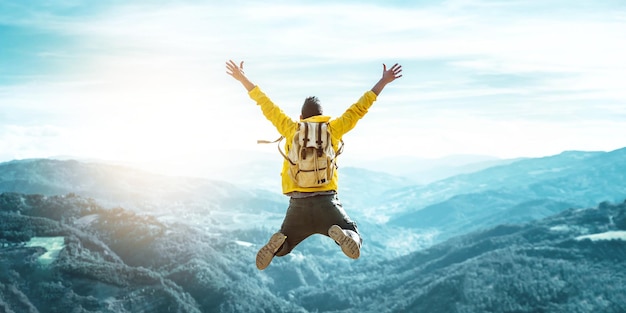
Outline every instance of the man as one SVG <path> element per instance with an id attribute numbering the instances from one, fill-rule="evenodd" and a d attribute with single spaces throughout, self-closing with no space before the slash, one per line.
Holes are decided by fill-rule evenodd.
<path id="1" fill-rule="evenodd" d="M 312 234 L 322 234 L 330 237 L 340 246 L 344 254 L 353 259 L 357 259 L 360 255 L 362 240 L 356 225 L 348 216 L 344 210 L 337 196 L 337 171 L 334 172 L 329 182 L 323 186 L 313 187 L 301 187 L 296 184 L 289 175 L 289 163 L 285 160 L 281 173 L 282 179 L 282 192 L 291 198 L 280 231 L 271 236 L 267 244 L 258 251 L 256 259 L 256 265 L 259 270 L 265 269 L 271 262 L 274 256 L 283 256 L 288 254 L 301 242 Z M 396 79 L 401 77 L 402 67 L 396 63 L 389 70 L 384 63 L 382 78 L 354 104 L 347 109 L 341 116 L 335 119 L 323 115 L 322 107 L 316 97 L 306 98 L 301 111 L 300 121 L 309 122 L 326 122 L 330 130 L 333 149 L 337 151 L 343 135 L 355 127 L 359 119 L 363 117 L 386 85 Z M 260 88 L 251 82 L 245 75 L 243 71 L 243 61 L 238 65 L 230 59 L 226 64 L 227 73 L 241 83 L 246 89 L 249 95 L 260 107 L 266 118 L 271 121 L 281 135 L 286 138 L 285 151 L 289 151 L 292 140 L 297 131 L 299 123 L 288 116 L 263 93 Z"/>

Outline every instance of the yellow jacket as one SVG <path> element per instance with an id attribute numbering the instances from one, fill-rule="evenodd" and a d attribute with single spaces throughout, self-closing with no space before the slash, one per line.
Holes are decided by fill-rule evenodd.
<path id="1" fill-rule="evenodd" d="M 302 121 L 317 122 L 329 122 L 330 133 L 332 137 L 331 142 L 335 152 L 338 148 L 338 144 L 341 140 L 343 135 L 355 127 L 357 123 L 367 112 L 377 97 L 375 93 L 371 91 L 367 91 L 357 102 L 352 105 L 339 117 L 331 120 L 331 117 L 319 115 L 308 118 Z M 258 86 L 255 86 L 249 93 L 250 98 L 255 101 L 260 106 L 263 113 L 267 119 L 271 121 L 281 135 L 285 137 L 285 151 L 288 153 L 294 136 L 297 130 L 298 122 L 289 117 L 262 92 Z M 338 184 L 338 175 L 335 170 L 331 180 L 328 184 L 319 187 L 305 188 L 297 186 L 289 176 L 289 163 L 285 160 L 281 171 L 282 183 L 282 192 L 285 194 L 296 191 L 303 192 L 311 192 L 337 190 Z"/>

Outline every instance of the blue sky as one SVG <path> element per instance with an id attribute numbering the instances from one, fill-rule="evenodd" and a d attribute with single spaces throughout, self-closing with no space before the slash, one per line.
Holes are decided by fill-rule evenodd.
<path id="1" fill-rule="evenodd" d="M 160 164 L 184 163 L 189 166 L 208 162 L 223 149 L 245 149 L 274 153 L 274 147 L 257 147 L 256 139 L 273 139 L 278 136 L 239 84 L 225 73 L 225 60 L 244 60 L 246 74 L 289 114 L 296 117 L 304 97 L 318 95 L 328 115 L 337 116 L 379 80 L 383 64 L 402 63 L 404 77 L 387 86 L 367 116 L 345 137 L 347 158 L 360 158 L 368 151 L 374 151 L 369 158 L 404 155 L 432 158 L 455 154 L 479 154 L 506 158 L 547 156 L 567 150 L 612 150 L 626 145 L 626 1 L 496 1 L 474 0 L 431 1 L 106 1 L 69 0 L 61 1 L 0 1 L 0 161 L 65 155 L 78 157 Z"/>

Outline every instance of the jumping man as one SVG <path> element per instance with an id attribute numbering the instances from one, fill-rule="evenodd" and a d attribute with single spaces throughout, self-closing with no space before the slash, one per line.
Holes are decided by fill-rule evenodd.
<path id="1" fill-rule="evenodd" d="M 344 254 L 353 259 L 359 258 L 362 239 L 355 222 L 350 219 L 344 210 L 337 196 L 338 171 L 334 171 L 328 183 L 322 186 L 312 187 L 299 187 L 288 174 L 289 162 L 285 160 L 282 170 L 282 192 L 291 199 L 280 230 L 271 236 L 269 240 L 257 253 L 256 262 L 257 269 L 262 270 L 269 266 L 274 256 L 284 256 L 291 252 L 301 241 L 314 234 L 323 234 L 333 239 L 341 248 Z M 331 144 L 336 153 L 343 135 L 355 127 L 357 123 L 367 112 L 387 84 L 402 76 L 402 66 L 396 63 L 389 70 L 384 63 L 381 79 L 355 103 L 336 119 L 323 115 L 322 107 L 317 97 L 307 97 L 302 106 L 299 121 L 294 120 L 288 116 L 263 93 L 260 88 L 251 82 L 243 72 L 243 61 L 238 65 L 230 59 L 226 64 L 227 73 L 242 84 L 247 89 L 249 97 L 259 105 L 264 115 L 286 140 L 285 151 L 289 151 L 293 138 L 297 133 L 299 122 L 319 122 L 327 123 L 331 136 Z"/>

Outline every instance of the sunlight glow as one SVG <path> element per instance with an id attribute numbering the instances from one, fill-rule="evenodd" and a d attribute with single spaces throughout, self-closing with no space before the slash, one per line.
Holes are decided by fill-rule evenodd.
<path id="1" fill-rule="evenodd" d="M 487 154 L 499 157 L 543 156 L 567 150 L 610 150 L 626 146 L 624 65 L 622 59 L 626 52 L 623 10 L 596 6 L 462 0 L 438 4 L 422 3 L 418 4 L 256 3 L 218 5 L 207 3 L 169 3 L 157 5 L 142 1 L 129 4 L 104 5 L 68 16 L 46 7 L 13 5 L 10 10 L 0 10 L 1 17 L 15 30 L 15 49 L 0 51 L 3 70 L 0 88 L 0 159 L 67 156 L 159 164 L 190 168 L 210 160 L 223 149 L 259 150 L 256 139 L 275 139 L 277 134 L 239 84 L 225 74 L 224 62 L 229 59 L 246 60 L 246 73 L 288 114 L 296 117 L 304 96 L 319 95 L 328 114 L 337 116 L 378 80 L 382 63 L 402 62 L 404 77 L 386 88 L 368 114 L 348 136 L 352 156 L 373 151 L 368 147 L 374 138 L 382 147 L 374 151 L 379 158 L 394 153 L 425 157 L 437 157 L 452 154 Z M 30 39 L 39 33 L 46 33 L 46 41 Z M 39 64 L 41 68 L 26 70 L 31 64 Z"/>

